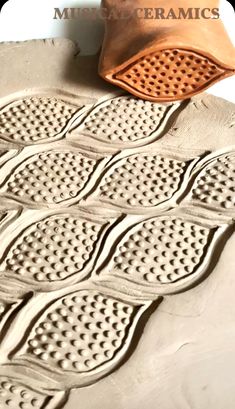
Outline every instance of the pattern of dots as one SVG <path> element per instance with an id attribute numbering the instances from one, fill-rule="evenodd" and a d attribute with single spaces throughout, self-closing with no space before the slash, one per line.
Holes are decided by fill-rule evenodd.
<path id="1" fill-rule="evenodd" d="M 16 104 L 12 105 L 5 109 L 0 114 L 0 133 L 8 140 L 25 144 L 30 144 L 48 139 L 53 139 L 60 133 L 61 133 L 75 113 L 83 107 L 76 107 L 56 98 L 38 97 L 34 97 L 21 100 Z"/>
<path id="2" fill-rule="evenodd" d="M 131 156 L 125 159 L 125 163 L 117 166 L 110 176 L 105 177 L 100 187 L 101 198 L 111 202 L 117 203 L 124 206 L 128 205 L 133 207 L 138 206 L 154 206 L 171 198 L 178 188 L 180 184 L 183 175 L 187 168 L 188 163 L 165 157 L 159 155 L 143 154 Z"/>
<path id="3" fill-rule="evenodd" d="M 7 256 L 5 269 L 5 274 L 17 275 L 24 279 L 29 279 L 39 282 L 52 282 L 62 280 L 75 273 L 82 271 L 91 257 L 102 227 L 101 225 L 79 219 L 69 215 L 59 215 L 46 218 L 46 219 L 37 223 L 25 231 L 23 235 L 14 243 Z"/>
<path id="4" fill-rule="evenodd" d="M 129 305 L 91 290 L 82 290 L 65 297 L 55 303 L 50 309 L 46 317 L 37 324 L 34 337 L 29 340 L 27 353 L 39 359 L 50 365 L 50 367 L 59 369 L 63 371 L 86 372 L 93 370 L 99 366 L 112 359 L 117 351 L 121 348 L 126 338 L 128 330 L 135 312 L 133 307 Z"/>
<path id="5" fill-rule="evenodd" d="M 168 50 L 159 51 L 140 58 L 138 62 L 116 75 L 116 78 L 126 83 L 142 93 L 150 96 L 154 98 L 174 99 L 177 97 L 182 97 L 202 88 L 211 81 L 222 75 L 224 71 L 207 58 L 196 53 L 189 51 L 178 49 L 166 49 Z"/>
<path id="6" fill-rule="evenodd" d="M 192 194 L 193 199 L 198 202 L 202 202 L 208 205 L 216 208 L 220 207 L 224 209 L 235 209 L 235 156 L 228 156 L 217 159 L 207 166 L 199 175 L 193 187 Z"/>
<path id="7" fill-rule="evenodd" d="M 130 97 L 120 97 L 112 100 L 105 106 L 100 108 L 97 112 L 91 114 L 86 120 L 84 124 L 84 131 L 101 140 L 118 143 L 133 142 L 138 141 L 151 135 L 155 131 L 157 130 L 163 119 L 166 112 L 168 111 L 169 107 Z"/>
<path id="8" fill-rule="evenodd" d="M 48 402 L 50 398 L 47 398 L 43 395 L 39 393 L 34 391 L 23 385 L 19 384 L 15 381 L 9 378 L 1 377 L 0 380 L 0 409 L 40 409 Z"/>
<path id="9" fill-rule="evenodd" d="M 117 250 L 114 257 L 114 273 L 131 278 L 135 281 L 145 284 L 170 284 L 176 282 L 193 273 L 200 264 L 207 249 L 212 231 L 209 229 L 183 219 L 166 216 L 163 218 L 155 218 L 140 224 L 138 229 L 135 233 L 130 232 L 125 241 Z"/>
<path id="10" fill-rule="evenodd" d="M 7 183 L 7 193 L 20 198 L 37 203 L 57 204 L 69 199 L 76 197 L 84 187 L 94 169 L 97 162 L 87 157 L 80 153 L 76 153 L 63 151 L 53 151 L 37 154 L 18 167 Z"/>

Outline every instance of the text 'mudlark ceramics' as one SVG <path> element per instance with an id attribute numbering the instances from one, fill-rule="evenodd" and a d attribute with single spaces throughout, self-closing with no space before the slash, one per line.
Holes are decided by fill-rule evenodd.
<path id="1" fill-rule="evenodd" d="M 102 6 L 105 10 L 110 12 L 110 18 L 105 18 L 106 26 L 106 32 L 100 59 L 99 72 L 104 79 L 128 91 L 136 96 L 147 100 L 163 102 L 186 99 L 206 89 L 215 83 L 234 74 L 235 70 L 235 50 L 229 38 L 222 21 L 217 13 L 216 18 L 209 17 L 197 16 L 186 14 L 186 17 L 179 18 L 179 10 L 183 10 L 184 16 L 191 4 L 187 0 L 171 1 L 162 0 L 156 1 L 129 0 L 125 1 L 103 0 Z M 202 1 L 197 0 L 197 10 L 218 10 L 219 1 L 215 0 Z M 156 12 L 171 12 L 170 19 L 164 16 L 153 17 Z"/>

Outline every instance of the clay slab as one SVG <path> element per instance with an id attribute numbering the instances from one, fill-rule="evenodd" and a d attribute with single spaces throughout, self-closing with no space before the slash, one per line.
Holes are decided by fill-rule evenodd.
<path id="1" fill-rule="evenodd" d="M 0 79 L 0 197 L 0 408 L 76 409 L 78 405 L 87 409 L 110 408 L 110 401 L 115 409 L 143 409 L 159 407 L 163 409 L 190 408 L 233 409 L 235 394 L 233 375 L 234 361 L 234 282 L 235 148 L 235 106 L 227 101 L 204 94 L 182 103 L 159 104 L 140 100 L 104 83 L 97 75 L 97 57 L 79 57 L 77 46 L 66 40 L 49 40 L 0 45 L 0 52 L 3 75 Z"/>

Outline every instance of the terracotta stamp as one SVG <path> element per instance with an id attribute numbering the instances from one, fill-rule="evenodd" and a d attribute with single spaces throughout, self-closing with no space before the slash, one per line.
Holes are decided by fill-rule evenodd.
<path id="1" fill-rule="evenodd" d="M 144 2 L 131 0 L 123 1 L 103 0 L 102 7 L 117 15 L 121 13 L 127 17 L 123 18 L 105 18 L 106 31 L 100 59 L 99 70 L 101 77 L 139 97 L 150 101 L 163 102 L 186 99 L 203 91 L 219 80 L 235 74 L 235 50 L 227 34 L 221 19 L 201 18 L 157 18 L 153 16 L 155 9 L 161 10 L 186 10 L 191 4 L 184 1 L 178 1 L 176 9 L 176 2 L 162 0 L 157 2 L 153 0 Z M 219 7 L 219 1 L 215 0 L 203 1 L 199 0 L 197 4 L 198 10 L 206 8 L 213 10 Z M 134 9 L 142 12 L 142 19 L 139 12 L 134 13 Z"/>

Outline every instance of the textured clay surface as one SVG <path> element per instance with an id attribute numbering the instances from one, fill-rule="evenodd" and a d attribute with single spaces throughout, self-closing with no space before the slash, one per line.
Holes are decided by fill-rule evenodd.
<path id="1" fill-rule="evenodd" d="M 12 407 L 19 408 L 26 408 L 30 409 L 37 408 L 41 408 L 51 399 L 30 389 L 24 385 L 16 383 L 15 381 L 9 378 L 5 377 L 1 377 L 0 384 L 0 389 L 1 409 L 7 409 Z"/>
<path id="2" fill-rule="evenodd" d="M 129 1 L 118 3 L 114 0 L 102 0 L 102 6 L 109 11 L 111 15 L 125 15 L 125 18 L 114 18 L 105 19 L 106 31 L 100 59 L 99 70 L 101 77 L 141 98 L 151 101 L 174 101 L 188 98 L 206 89 L 214 83 L 235 73 L 235 53 L 233 45 L 226 32 L 221 19 L 185 18 L 157 18 L 153 16 L 156 9 L 156 0 L 149 0 L 145 2 L 138 0 L 134 4 L 139 13 L 133 13 L 133 3 Z M 163 10 L 167 14 L 166 10 L 186 10 L 186 2 L 181 0 L 177 4 L 177 9 L 174 1 L 161 0 L 157 3 L 158 10 Z M 216 0 L 198 0 L 197 7 L 217 8 L 220 2 Z M 143 14 L 145 5 L 145 19 Z"/>
<path id="3" fill-rule="evenodd" d="M 75 46 L 64 39 L 0 45 L 4 76 L 0 78 L 0 386 L 0 409 L 31 409 L 110 409 L 110 401 L 114 409 L 146 409 L 158 407 L 162 409 L 191 408 L 233 409 L 235 397 L 234 368 L 234 292 L 235 144 L 235 106 L 223 100 L 204 94 L 184 103 L 161 104 L 144 100 L 116 91 L 95 75 L 97 57 L 79 57 Z M 149 62 L 152 75 L 159 63 L 155 55 L 154 65 Z M 180 52 L 172 61 L 171 70 L 180 57 Z M 164 80 L 161 91 L 166 90 L 168 81 Z M 177 79 L 168 83 L 174 88 Z M 19 63 L 11 64 L 13 56 Z M 40 55 L 42 66 L 37 64 Z M 187 62 L 186 53 L 182 65 Z"/>
<path id="4" fill-rule="evenodd" d="M 63 132 L 67 124 L 81 107 L 79 106 L 72 106 L 59 99 L 55 98 L 32 97 L 17 101 L 17 102 L 1 110 L 0 115 L 0 133 L 2 137 L 9 141 L 15 141 L 26 145 L 39 142 L 43 142 L 46 140 L 54 140 L 63 135 Z"/>

